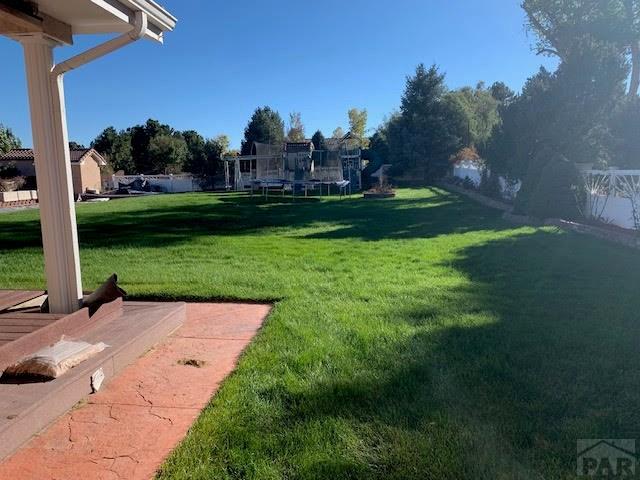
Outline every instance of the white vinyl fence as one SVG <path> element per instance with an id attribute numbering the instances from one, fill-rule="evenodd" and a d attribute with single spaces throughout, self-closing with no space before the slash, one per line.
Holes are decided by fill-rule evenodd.
<path id="1" fill-rule="evenodd" d="M 454 176 L 463 180 L 467 178 L 477 187 L 479 187 L 482 179 L 482 174 L 484 167 L 476 164 L 472 162 L 464 162 L 464 161 L 455 165 L 453 171 Z"/>
<path id="2" fill-rule="evenodd" d="M 587 170 L 583 172 L 587 192 L 586 207 L 586 216 L 627 229 L 640 229 L 640 170 L 623 170 L 611 169 L 609 170 Z"/>
<path id="3" fill-rule="evenodd" d="M 610 169 L 608 170 L 583 170 L 584 184 L 586 192 L 586 203 L 583 214 L 587 217 L 627 229 L 640 230 L 640 170 L 630 170 Z M 484 167 L 471 162 L 462 162 L 454 167 L 453 176 L 463 179 L 468 178 L 477 188 L 480 184 Z M 500 176 L 499 180 L 504 198 L 513 200 L 517 194 L 521 186 L 520 182 L 509 182 Z"/>
<path id="4" fill-rule="evenodd" d="M 184 193 L 188 192 L 201 191 L 201 187 L 199 179 L 190 174 L 168 175 L 139 175 L 112 175 L 113 188 L 117 189 L 119 183 L 128 184 L 138 179 L 145 180 L 150 184 L 152 188 L 169 193 Z"/>
<path id="5" fill-rule="evenodd" d="M 482 179 L 483 172 L 486 167 L 472 162 L 463 161 L 455 165 L 453 171 L 454 176 L 463 180 L 466 178 L 473 183 L 476 188 L 480 186 Z M 501 176 L 498 179 L 503 199 L 511 201 L 514 200 L 521 186 L 521 181 L 512 182 Z"/>

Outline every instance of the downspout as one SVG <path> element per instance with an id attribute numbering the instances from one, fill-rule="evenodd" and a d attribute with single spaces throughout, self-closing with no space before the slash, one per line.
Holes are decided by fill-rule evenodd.
<path id="1" fill-rule="evenodd" d="M 52 75 L 55 80 L 67 72 L 77 68 L 119 49 L 144 37 L 146 33 L 148 22 L 146 13 L 141 11 L 136 11 L 134 24 L 132 30 L 124 34 L 81 53 L 55 66 L 52 70 Z"/>

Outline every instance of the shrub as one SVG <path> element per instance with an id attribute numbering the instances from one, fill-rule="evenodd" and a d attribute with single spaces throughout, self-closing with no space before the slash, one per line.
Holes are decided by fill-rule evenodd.
<path id="1" fill-rule="evenodd" d="M 560 159 L 556 157 L 547 163 L 541 173 L 538 184 L 530 197 L 527 211 L 528 215 L 539 218 L 560 218 L 570 220 L 578 219 L 580 214 L 575 193 L 580 184 L 580 175 L 575 165 L 564 158 Z"/>
<path id="2" fill-rule="evenodd" d="M 499 200 L 503 200 L 502 191 L 498 175 L 493 175 L 485 168 L 482 173 L 481 182 L 479 188 L 480 193 L 488 197 L 493 198 Z"/>
<path id="3" fill-rule="evenodd" d="M 9 162 L 4 164 L 0 164 L 0 179 L 11 179 L 19 176 L 20 172 L 15 163 L 13 162 Z"/>
<path id="4" fill-rule="evenodd" d="M 542 171 L 547 164 L 558 156 L 551 148 L 543 147 L 532 157 L 528 159 L 527 172 L 522 180 L 522 184 L 514 203 L 514 213 L 521 215 L 528 215 L 530 199 L 538 185 Z"/>
<path id="5" fill-rule="evenodd" d="M 0 192 L 7 192 L 19 190 L 24 186 L 26 182 L 24 177 L 16 177 L 12 178 L 0 178 Z"/>
<path id="6" fill-rule="evenodd" d="M 463 181 L 462 182 L 462 187 L 466 189 L 473 190 L 474 190 L 477 188 L 475 184 L 469 177 L 465 177 Z"/>

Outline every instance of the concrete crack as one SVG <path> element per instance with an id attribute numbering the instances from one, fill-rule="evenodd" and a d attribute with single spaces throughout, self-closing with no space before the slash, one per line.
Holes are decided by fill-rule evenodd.
<path id="1" fill-rule="evenodd" d="M 140 391 L 139 389 L 142 388 L 142 384 L 138 384 L 136 390 L 137 395 L 145 402 L 151 406 L 153 406 L 153 402 L 152 402 L 145 397 Z"/>
<path id="2" fill-rule="evenodd" d="M 160 419 L 168 421 L 170 424 L 171 425 L 173 426 L 173 421 L 171 418 L 162 416 L 153 412 L 151 407 L 149 410 L 149 414 Z"/>

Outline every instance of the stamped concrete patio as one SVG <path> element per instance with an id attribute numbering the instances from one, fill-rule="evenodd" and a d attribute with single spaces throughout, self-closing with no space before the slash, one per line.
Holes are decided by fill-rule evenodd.
<path id="1" fill-rule="evenodd" d="M 15 453 L 0 463 L 0 478 L 45 480 L 50 479 L 151 479 L 164 459 L 181 440 L 226 376 L 233 370 L 242 352 L 258 331 L 272 306 L 267 305 L 241 304 L 211 304 L 187 304 L 187 319 L 181 327 L 146 354 L 127 367 L 98 393 L 90 396 L 31 440 Z"/>

